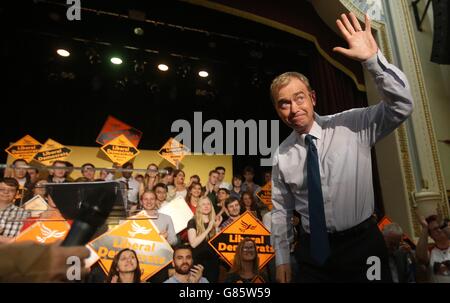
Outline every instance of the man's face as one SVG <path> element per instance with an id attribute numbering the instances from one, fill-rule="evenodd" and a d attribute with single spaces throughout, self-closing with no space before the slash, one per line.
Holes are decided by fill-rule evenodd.
<path id="1" fill-rule="evenodd" d="M 54 176 L 60 178 L 64 178 L 66 173 L 66 171 L 65 169 L 61 169 L 55 168 L 54 171 Z M 66 166 L 65 164 L 61 163 L 58 162 L 58 163 L 53 164 L 53 166 L 58 167 L 60 167 L 65 168 Z"/>
<path id="2" fill-rule="evenodd" d="M 0 202 L 2 202 L 4 204 L 8 204 L 13 203 L 15 196 L 17 192 L 17 188 L 10 186 L 3 182 L 1 182 L 0 185 Z"/>
<path id="3" fill-rule="evenodd" d="M 32 183 L 36 182 L 39 177 L 39 172 L 38 172 L 34 169 L 29 169 L 27 170 L 30 177 L 30 179 Z"/>
<path id="4" fill-rule="evenodd" d="M 252 182 L 254 178 L 254 174 L 250 172 L 246 171 L 248 172 L 245 172 L 243 176 L 244 176 L 246 182 Z"/>
<path id="5" fill-rule="evenodd" d="M 240 213 L 240 204 L 238 200 L 234 200 L 234 201 L 229 204 L 228 203 L 227 209 L 231 217 L 238 217 Z"/>
<path id="6" fill-rule="evenodd" d="M 18 161 L 13 165 L 17 168 L 14 168 L 14 174 L 15 178 L 19 179 L 23 179 L 26 175 L 27 169 L 25 168 L 20 168 L 27 165 L 28 164 L 24 161 Z"/>
<path id="7" fill-rule="evenodd" d="M 218 173 L 212 173 L 209 177 L 209 183 L 212 185 L 216 185 L 218 181 Z"/>
<path id="8" fill-rule="evenodd" d="M 225 190 L 219 190 L 217 196 L 219 201 L 223 201 L 227 199 L 229 196 Z"/>
<path id="9" fill-rule="evenodd" d="M 165 188 L 159 187 L 158 186 L 155 190 L 156 197 L 159 202 L 164 202 L 166 200 L 167 196 L 167 190 L 166 192 Z"/>
<path id="10" fill-rule="evenodd" d="M 185 178 L 185 176 L 183 172 L 179 172 L 175 178 L 175 184 L 180 184 L 178 185 L 184 184 Z"/>
<path id="11" fill-rule="evenodd" d="M 265 173 L 264 177 L 265 181 L 265 183 L 269 183 L 271 180 L 271 173 Z"/>
<path id="12" fill-rule="evenodd" d="M 33 193 L 36 195 L 41 195 L 39 196 L 44 197 L 46 195 L 46 191 L 45 184 L 49 183 L 45 180 L 41 180 L 37 182 L 34 189 L 33 188 Z"/>
<path id="13" fill-rule="evenodd" d="M 385 242 L 388 249 L 388 252 L 392 254 L 393 253 L 398 250 L 402 237 L 401 235 L 398 235 L 394 233 L 389 233 L 385 235 L 383 235 L 384 237 Z"/>
<path id="14" fill-rule="evenodd" d="M 82 173 L 83 177 L 84 177 L 90 180 L 94 180 L 95 173 L 95 169 L 91 166 L 87 166 L 83 169 Z"/>
<path id="15" fill-rule="evenodd" d="M 218 175 L 218 181 L 221 182 L 224 180 L 225 172 L 225 170 L 219 169 L 218 171 L 217 169 Z"/>
<path id="16" fill-rule="evenodd" d="M 172 184 L 174 181 L 174 176 L 173 174 L 169 174 L 165 176 L 164 179 L 167 185 L 168 184 Z"/>
<path id="17" fill-rule="evenodd" d="M 192 267 L 193 266 L 193 262 L 192 253 L 189 249 L 180 249 L 175 252 L 174 257 L 173 263 L 176 272 L 183 275 L 187 275 Z"/>
<path id="18" fill-rule="evenodd" d="M 122 174 L 123 177 L 127 179 L 128 179 L 132 176 L 132 172 L 127 172 L 123 171 Z M 133 166 L 132 165 L 128 165 L 123 167 L 125 169 L 133 169 Z"/>
<path id="19" fill-rule="evenodd" d="M 304 83 L 300 80 L 296 78 L 291 78 L 289 84 L 283 87 L 274 95 L 276 111 L 283 122 L 290 127 L 300 133 L 308 133 L 314 121 L 314 107 L 316 103 L 315 98 L 315 91 L 310 92 Z"/>
<path id="20" fill-rule="evenodd" d="M 233 178 L 233 186 L 240 187 L 241 187 L 242 183 L 242 180 L 239 178 Z"/>
<path id="21" fill-rule="evenodd" d="M 156 209 L 156 198 L 155 194 L 147 192 L 142 197 L 142 204 L 144 209 L 147 210 L 152 210 Z"/>

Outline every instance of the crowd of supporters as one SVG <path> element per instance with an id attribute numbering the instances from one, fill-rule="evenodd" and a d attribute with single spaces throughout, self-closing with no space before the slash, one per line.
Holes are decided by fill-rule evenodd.
<path id="1" fill-rule="evenodd" d="M 75 179 L 71 177 L 73 165 L 65 161 L 54 161 L 52 169 L 44 172 L 36 168 L 23 168 L 29 164 L 21 159 L 13 161 L 14 168 L 5 171 L 4 178 L 0 179 L 0 249 L 10 245 L 19 234 L 37 220 L 62 217 L 52 198 L 45 189 L 45 183 L 86 182 L 117 180 L 126 184 L 127 210 L 128 217 L 144 211 L 174 250 L 173 262 L 148 281 L 174 283 L 240 282 L 244 283 L 257 281 L 276 282 L 274 258 L 261 271 L 259 267 L 259 259 L 256 243 L 250 238 L 244 238 L 237 246 L 233 266 L 229 266 L 224 260 L 220 258 L 208 243 L 215 235 L 238 219 L 241 214 L 248 211 L 261 220 L 270 232 L 271 226 L 271 210 L 256 196 L 262 187 L 254 182 L 255 172 L 252 167 L 245 167 L 242 173 L 233 175 L 231 184 L 224 181 L 226 173 L 225 167 L 219 166 L 209 172 L 207 180 L 201 180 L 198 175 L 186 176 L 183 170 L 168 167 L 162 168 L 153 163 L 149 164 L 144 175 L 132 172 L 133 163 L 125 163 L 122 168 L 131 170 L 118 172 L 114 170 L 117 166 L 107 170 L 97 170 L 92 163 L 84 163 L 81 168 L 82 177 Z M 396 222 L 388 225 L 383 228 L 386 245 L 389 251 L 391 272 L 394 282 L 450 282 L 450 222 L 434 215 L 421 220 L 422 233 L 417 245 L 405 241 L 403 229 Z M 107 276 L 97 265 L 93 265 L 85 278 L 85 282 L 107 282 L 112 283 L 141 282 L 141 270 L 136 252 L 131 249 L 124 249 L 116 254 Z M 183 197 L 192 212 L 192 217 L 187 224 L 186 229 L 176 234 L 171 216 L 157 212 L 160 208 L 171 203 L 176 197 Z M 41 196 L 48 204 L 48 210 L 36 216 L 23 208 L 25 202 L 37 195 Z M 294 278 L 302 273 L 297 270 L 294 251 L 299 244 L 295 236 L 291 244 L 291 265 Z M 292 226 L 295 235 L 303 232 L 299 215 L 295 211 Z M 270 171 L 264 174 L 265 183 L 270 182 Z M 429 236 L 434 242 L 429 244 Z"/>

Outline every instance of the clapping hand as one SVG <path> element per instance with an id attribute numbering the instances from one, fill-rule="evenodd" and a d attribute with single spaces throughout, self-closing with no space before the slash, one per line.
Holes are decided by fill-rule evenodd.
<path id="1" fill-rule="evenodd" d="M 204 269 L 204 268 L 201 264 L 197 264 L 192 267 L 190 271 L 191 274 L 189 280 L 190 283 L 198 283 L 202 277 Z"/>

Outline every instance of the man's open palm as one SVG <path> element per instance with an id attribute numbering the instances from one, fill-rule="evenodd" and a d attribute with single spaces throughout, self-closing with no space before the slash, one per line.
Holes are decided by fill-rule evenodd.
<path id="1" fill-rule="evenodd" d="M 346 14 L 342 14 L 340 19 L 336 21 L 337 25 L 341 32 L 344 38 L 348 43 L 349 48 L 337 47 L 333 48 L 333 51 L 340 53 L 352 59 L 360 61 L 364 61 L 370 58 L 377 52 L 378 48 L 377 44 L 371 32 L 371 24 L 370 19 L 366 13 L 365 18 L 365 29 L 362 30 L 361 26 L 355 15 L 353 13 L 349 13 L 350 21 Z"/>

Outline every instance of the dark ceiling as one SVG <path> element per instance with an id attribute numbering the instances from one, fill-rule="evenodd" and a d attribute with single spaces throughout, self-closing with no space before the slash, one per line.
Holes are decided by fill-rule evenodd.
<path id="1" fill-rule="evenodd" d="M 139 149 L 159 149 L 170 136 L 170 126 L 174 120 L 182 118 L 193 122 L 193 111 L 203 111 L 203 119 L 233 120 L 242 119 L 269 120 L 277 118 L 269 97 L 269 85 L 274 76 L 289 69 L 309 74 L 312 70 L 307 56 L 316 49 L 310 42 L 251 21 L 180 1 L 82 1 L 81 21 L 67 21 L 65 1 L 39 1 L 35 0 L 0 8 L 0 16 L 4 43 L 1 49 L 1 57 L 8 78 L 2 82 L 2 103 L 11 106 L 13 115 L 7 115 L 2 128 L 2 149 L 28 133 L 43 143 L 48 137 L 67 145 L 96 146 L 95 140 L 107 116 L 112 115 L 144 132 Z M 58 47 L 70 48 L 71 56 L 66 58 L 59 57 L 55 52 Z M 125 62 L 119 66 L 113 66 L 108 59 L 114 54 L 121 56 Z M 167 61 L 171 69 L 165 73 L 157 71 L 156 64 Z M 285 125 L 280 125 L 280 142 L 290 131 Z M 211 75 L 205 79 L 198 77 L 197 73 L 203 67 Z M 140 36 L 133 33 L 138 26 L 145 33 Z M 146 21 L 136 21 L 144 15 Z M 6 158 L 6 153 L 2 153 L 2 163 Z M 247 160 L 255 163 L 255 159 Z"/>

